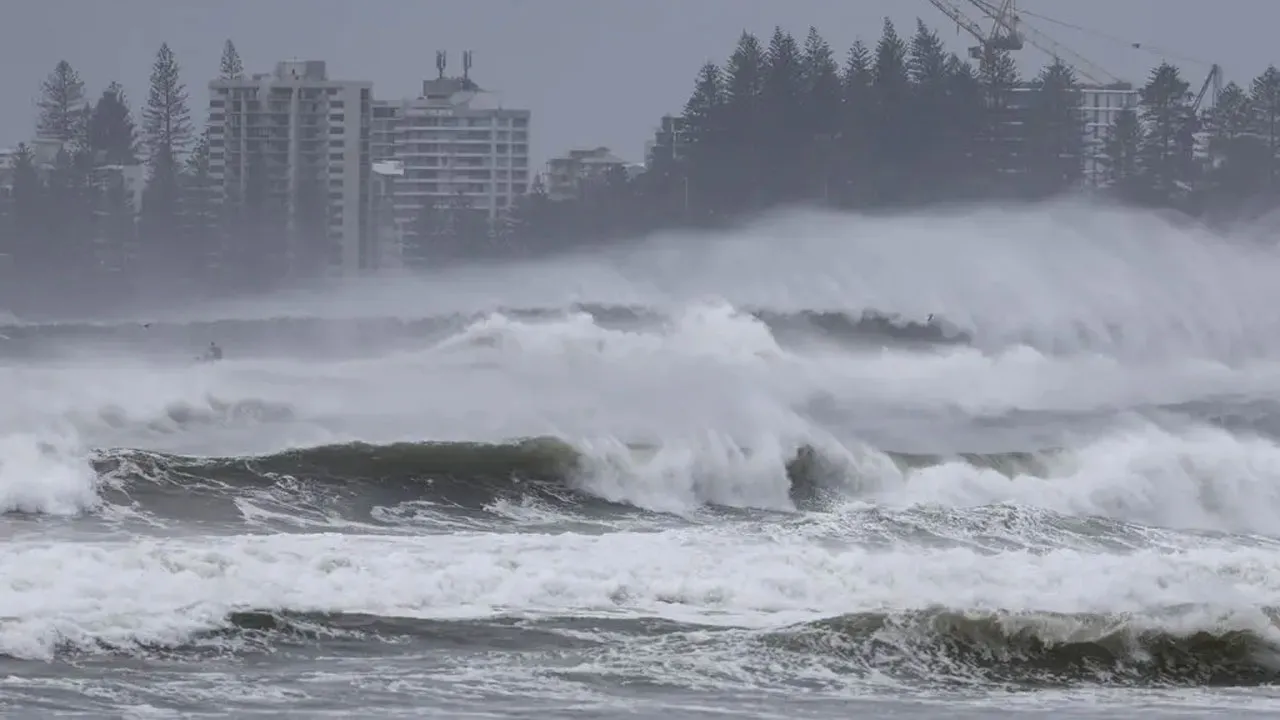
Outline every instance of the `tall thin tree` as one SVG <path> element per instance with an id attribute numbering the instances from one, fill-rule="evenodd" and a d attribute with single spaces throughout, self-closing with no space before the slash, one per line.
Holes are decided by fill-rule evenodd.
<path id="1" fill-rule="evenodd" d="M 224 44 L 223 52 L 221 57 L 220 66 L 220 78 L 229 80 L 242 78 L 244 74 L 244 68 L 239 54 L 232 40 L 227 39 Z"/>
<path id="2" fill-rule="evenodd" d="M 40 97 L 37 103 L 39 114 L 37 124 L 37 133 L 40 137 L 67 142 L 75 141 L 83 131 L 85 96 L 84 84 L 76 70 L 65 60 L 61 60 L 42 84 Z"/>
<path id="3" fill-rule="evenodd" d="M 104 92 L 95 105 L 88 121 L 87 140 L 96 162 L 109 165 L 134 165 L 138 163 L 138 134 L 130 108 L 122 86 L 113 81 Z"/>
<path id="4" fill-rule="evenodd" d="M 181 80 L 179 65 L 170 47 L 165 42 L 158 51 L 152 70 L 148 100 L 143 112 L 143 139 L 147 154 L 148 176 L 143 202 L 143 233 L 149 264 L 156 270 L 185 273 L 190 267 L 190 248 L 180 248 L 180 170 L 183 156 L 193 138 L 193 130 L 186 89 Z"/>

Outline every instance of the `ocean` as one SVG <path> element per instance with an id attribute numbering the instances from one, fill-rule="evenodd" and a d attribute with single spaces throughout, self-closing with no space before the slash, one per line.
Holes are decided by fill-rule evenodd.
<path id="1" fill-rule="evenodd" d="M 250 299 L 171 308 L 109 322 L 39 322 L 8 316 L 0 326 L 0 709 L 3 717 L 272 718 L 898 718 L 1275 716 L 1280 703 L 1280 252 L 1269 239 L 1227 237 L 1131 211 L 1063 205 L 906 217 L 854 218 L 795 212 L 719 235 L 673 235 L 549 260 L 366 279 Z M 212 341 L 226 351 L 222 362 L 194 361 Z"/>

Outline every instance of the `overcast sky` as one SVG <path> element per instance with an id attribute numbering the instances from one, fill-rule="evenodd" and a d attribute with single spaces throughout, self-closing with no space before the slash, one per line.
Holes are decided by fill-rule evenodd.
<path id="1" fill-rule="evenodd" d="M 887 15 L 907 37 L 920 17 L 937 29 L 948 44 L 961 52 L 972 40 L 925 0 L 4 0 L 0 28 L 0 89 L 8 99 L 0 105 L 0 146 L 10 146 L 32 136 L 39 84 L 59 60 L 66 59 L 82 74 L 93 97 L 112 79 L 124 83 L 136 110 L 145 99 L 150 66 L 159 44 L 169 42 L 180 62 L 197 120 L 205 114 L 207 80 L 216 73 L 224 39 L 234 40 L 249 72 L 268 72 L 277 59 L 326 59 L 332 78 L 373 80 L 375 96 L 389 100 L 418 94 L 422 77 L 434 76 L 434 51 L 449 50 L 452 68 L 460 70 L 461 50 L 474 50 L 473 79 L 487 89 L 501 92 L 506 106 L 533 110 L 533 152 L 538 162 L 574 146 L 607 145 L 624 158 L 638 161 L 660 115 L 680 111 L 702 62 L 724 60 L 744 28 L 765 40 L 777 24 L 801 37 L 815 25 L 843 57 L 855 38 L 873 44 Z M 1197 90 L 1212 61 L 1222 64 L 1229 80 L 1246 81 L 1280 56 L 1274 33 L 1280 25 L 1280 0 L 1020 0 L 1023 10 L 1087 29 L 1088 33 L 1034 17 L 1025 18 L 1032 26 L 1116 76 L 1138 82 L 1164 55 L 1181 65 Z M 1026 75 L 1046 61 L 1046 55 L 1030 49 L 1017 55 Z M 1155 50 L 1144 52 L 1126 47 L 1135 41 Z"/>

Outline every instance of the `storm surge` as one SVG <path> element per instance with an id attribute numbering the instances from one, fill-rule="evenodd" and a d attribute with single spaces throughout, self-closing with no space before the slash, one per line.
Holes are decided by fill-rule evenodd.
<path id="1" fill-rule="evenodd" d="M 501 693 L 551 712 L 579 701 L 620 708 L 638 685 L 749 714 L 732 696 L 782 697 L 802 691 L 815 703 L 926 692 L 963 703 L 1063 687 L 1123 705 L 1110 689 L 1261 688 L 1277 681 L 1280 527 L 1280 250 L 1257 239 L 1226 237 L 1145 214 L 1064 204 L 907 217 L 855 218 L 791 213 L 718 235 L 652 237 L 634 245 L 527 263 L 364 281 L 104 323 L 8 324 L 0 332 L 0 501 L 6 542 L 0 553 L 0 652 L 16 677 L 41 663 L 65 663 L 110 694 L 135 681 L 129 667 L 162 668 L 175 689 L 226 665 L 212 692 L 243 713 L 283 706 L 228 669 L 249 657 L 300 683 L 299 694 L 351 679 L 349 659 L 445 705 L 459 693 Z M 191 361 L 213 339 L 227 351 L 221 363 Z"/>

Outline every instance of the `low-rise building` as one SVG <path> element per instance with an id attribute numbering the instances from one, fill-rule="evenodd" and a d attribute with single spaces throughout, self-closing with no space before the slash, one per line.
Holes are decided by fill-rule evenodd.
<path id="1" fill-rule="evenodd" d="M 598 182 L 602 182 L 614 170 L 627 170 L 629 163 L 616 155 L 609 148 L 601 146 L 596 148 L 571 150 L 563 155 L 550 159 L 547 164 L 544 180 L 547 194 L 550 199 L 558 201 L 580 197 L 585 189 Z"/>

